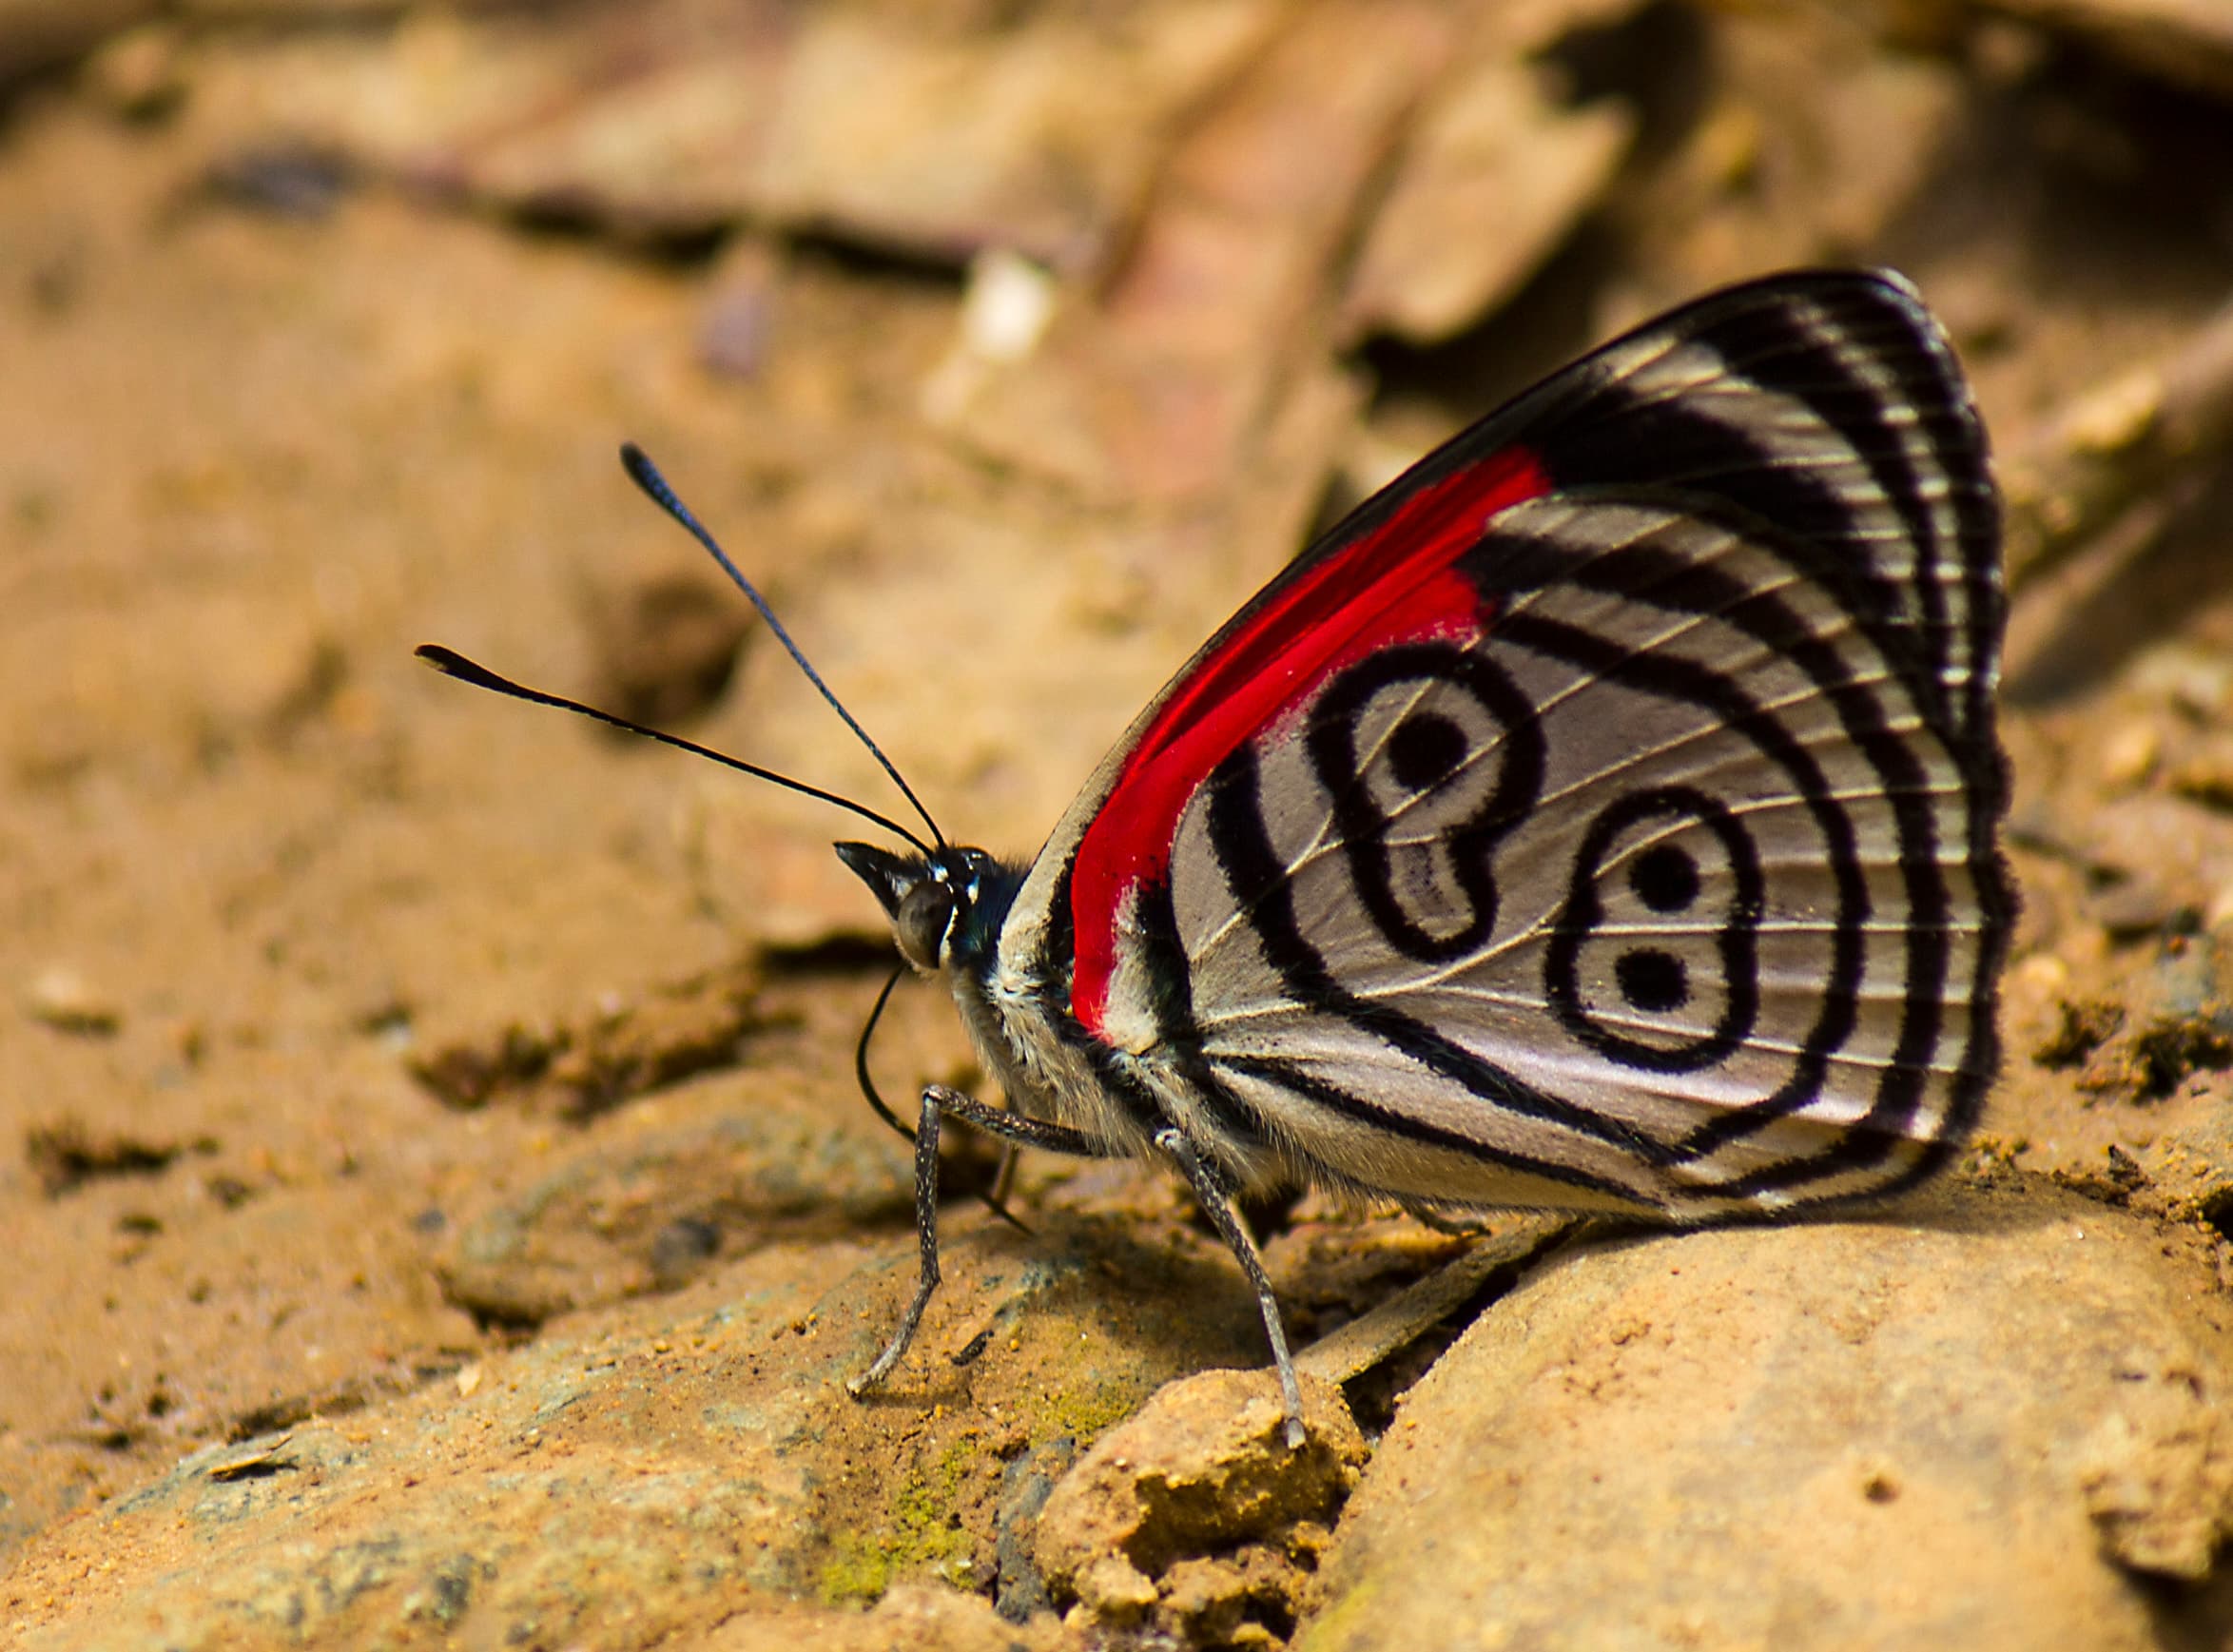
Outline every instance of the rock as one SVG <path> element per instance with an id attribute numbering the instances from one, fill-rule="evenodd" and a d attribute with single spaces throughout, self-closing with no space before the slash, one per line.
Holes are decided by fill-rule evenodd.
<path id="1" fill-rule="evenodd" d="M 1000 1498 L 995 1532 L 995 1605 L 1000 1617 L 1014 1623 L 1052 1614 L 1052 1603 L 1031 1545 L 1039 1521 L 1058 1476 L 1069 1468 L 1078 1454 L 1076 1442 L 1064 1436 L 1023 1450 L 1001 1467 Z"/>
<path id="2" fill-rule="evenodd" d="M 732 1619 L 700 1643 L 707 1652 L 1037 1652 L 1050 1645 L 1051 1619 L 1025 1630 L 1000 1620 L 983 1601 L 948 1590 L 920 1585 L 901 1585 L 891 1590 L 866 1614 L 840 1610 L 817 1612 L 796 1611 L 749 1615 Z"/>
<path id="3" fill-rule="evenodd" d="M 2124 1387 L 2117 1409 L 2104 1417 L 2082 1450 L 2084 1501 L 2110 1557 L 2130 1570 L 2191 1584 L 2208 1578 L 2217 1547 L 2233 1530 L 2233 1434 L 2223 1410 L 2221 1371 L 2205 1371 L 2190 1361 L 2139 1346 L 2113 1372 Z"/>
<path id="4" fill-rule="evenodd" d="M 1328 1608 L 1295 1642 L 1312 1652 L 1504 1646 L 2151 1647 L 2174 1643 L 2177 1613 L 2157 1579 L 2200 1580 L 2233 1521 L 2233 1460 L 2220 1417 L 2233 1375 L 2227 1305 L 2200 1243 L 2036 1184 L 1947 1191 L 1886 1219 L 1709 1231 L 1574 1247 L 1490 1309 L 1405 1401 L 1350 1507 L 1328 1562 Z"/>
<path id="5" fill-rule="evenodd" d="M 632 1647 L 704 1643 L 807 1649 L 1049 1647 L 1057 1619 L 1005 1624 L 974 1593 L 997 1574 L 1006 1461 L 1052 1462 L 1126 1415 L 1174 1374 L 1237 1358 L 1261 1329 L 1227 1258 L 1166 1259 L 1086 1223 L 1025 1237 L 987 1217 L 947 1233 L 944 1281 L 913 1352 L 884 1390 L 857 1401 L 843 1386 L 880 1349 L 914 1282 L 913 1246 L 895 1223 L 888 1244 L 772 1241 L 673 1292 L 579 1312 L 407 1395 L 363 1398 L 291 1423 L 284 1435 L 207 1447 L 137 1492 L 56 1523 L 18 1551 L 0 1595 L 0 1642 L 52 1652 L 117 1645 L 119 1633 L 180 1649 L 302 1645 Z M 1194 1481 L 1177 1468 L 1206 1461 L 1202 1421 L 1176 1431 L 1172 1484 L 1221 1501 L 1167 1515 L 1152 1501 L 1143 1537 L 1191 1539 L 1226 1518 L 1223 1487 L 1261 1492 L 1235 1502 L 1234 1543 L 1324 1505 L 1329 1452 L 1352 1466 L 1363 1450 L 1325 1388 L 1313 1388 L 1312 1480 L 1247 1478 L 1255 1441 L 1276 1437 L 1279 1401 L 1267 1376 L 1261 1405 L 1216 1412 L 1232 1438 Z"/>
<path id="6" fill-rule="evenodd" d="M 664 566 L 593 580 L 582 609 L 597 668 L 597 684 L 588 698 L 624 716 L 658 729 L 683 723 L 716 705 L 731 682 L 753 615 L 725 580 L 707 569 Z"/>
<path id="7" fill-rule="evenodd" d="M 565 1118 L 582 1120 L 638 1096 L 705 1073 L 741 1065 L 746 1040 L 766 1027 L 756 1007 L 757 982 L 750 969 L 737 968 L 712 972 L 528 1027 L 511 1020 L 458 1038 L 441 1040 L 408 1060 L 412 1076 L 444 1105 L 467 1112 L 512 1095 L 544 1106 Z"/>
<path id="8" fill-rule="evenodd" d="M 776 1241 L 836 1236 L 903 1222 L 912 1211 L 912 1182 L 903 1142 L 891 1146 L 857 1128 L 816 1124 L 770 1107 L 676 1125 L 627 1121 L 573 1150 L 517 1195 L 466 1215 L 436 1259 L 450 1300 L 485 1318 L 518 1328 L 653 1290 L 672 1290 L 717 1261 Z"/>
<path id="9" fill-rule="evenodd" d="M 1147 1623 L 1185 1644 L 1247 1643 L 1291 1629 L 1325 1536 L 1365 1461 L 1366 1446 L 1336 1388 L 1319 1379 L 1304 1378 L 1306 1443 L 1298 1451 L 1286 1446 L 1280 1392 L 1273 1373 L 1214 1370 L 1163 1387 L 1136 1415 L 1103 1437 L 1057 1485 L 1040 1516 L 1033 1549 L 1053 1598 L 1078 1603 L 1075 1617 L 1114 1627 Z"/>
<path id="10" fill-rule="evenodd" d="M 2221 1093 L 2212 1098 L 2213 1104 L 2188 1126 L 2165 1131 L 2142 1151 L 2137 1161 L 2148 1184 L 2143 1209 L 2173 1219 L 2223 1224 L 2233 1215 L 2233 1098 Z"/>

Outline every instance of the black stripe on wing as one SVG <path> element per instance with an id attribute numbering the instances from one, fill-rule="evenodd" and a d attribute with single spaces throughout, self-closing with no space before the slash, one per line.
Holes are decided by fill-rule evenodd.
<path id="1" fill-rule="evenodd" d="M 1765 1169 L 1722 1190 L 1737 1197 L 1867 1166 L 1879 1132 L 1897 1141 L 1921 1098 L 1922 1060 L 1937 1047 L 1947 969 L 1947 889 L 1937 871 L 1937 832 L 1928 799 L 1928 777 L 1904 736 L 1887 727 L 1883 704 L 1870 688 L 1854 683 L 1844 657 L 1779 593 L 1748 590 L 1718 571 L 1646 547 L 1625 547 L 1615 554 L 1566 558 L 1563 583 L 1647 602 L 1669 612 L 1713 617 L 1744 632 L 1803 673 L 1835 706 L 1846 735 L 1880 777 L 1897 824 L 1909 915 L 1905 1007 L 1898 1040 L 1863 1129 L 1827 1152 Z M 1831 974 L 1822 986 L 1822 1013 L 1810 1031 L 1791 1077 L 1776 1094 L 1743 1109 L 1717 1115 L 1685 1137 L 1671 1156 L 1697 1159 L 1805 1107 L 1820 1094 L 1830 1058 L 1853 1034 L 1866 959 L 1862 923 L 1871 909 L 1869 885 L 1854 829 L 1815 755 L 1736 681 L 1698 662 L 1544 618 L 1519 605 L 1497 625 L 1498 638 L 1650 694 L 1703 706 L 1724 726 L 1747 738 L 1790 776 L 1829 846 L 1840 904 Z M 1529 539 L 1529 556 L 1506 558 L 1495 534 L 1466 562 L 1486 580 L 1524 559 L 1540 580 L 1546 573 L 1544 541 Z M 1813 548 L 1800 542 L 1781 548 L 1796 562 L 1814 561 Z M 1731 522 L 1728 530 L 1757 539 L 1757 524 Z"/>
<path id="2" fill-rule="evenodd" d="M 1291 869 L 1280 862 L 1265 825 L 1258 756 L 1248 746 L 1213 777 L 1203 824 L 1226 884 L 1287 996 L 1301 1012 L 1342 1020 L 1515 1121 L 1516 1131 L 1453 1135 L 1276 1059 L 1261 1075 L 1369 1126 L 1541 1175 L 1603 1187 L 1610 1177 L 1577 1177 L 1554 1144 L 1562 1132 L 1611 1146 L 1639 1166 L 1638 1183 L 1677 1198 L 1681 1185 L 1714 1204 L 1789 1203 L 1795 1191 L 1883 1168 L 1890 1187 L 1922 1177 L 1970 1131 L 1995 1066 L 1991 1001 L 2011 904 L 1992 836 L 2002 803 L 1991 736 L 1961 741 L 1943 729 L 1925 738 L 1951 768 L 1932 770 L 1914 733 L 1896 723 L 1922 696 L 1860 619 L 1873 600 L 1866 582 L 1838 553 L 1777 531 L 1738 504 L 1673 491 L 1593 489 L 1517 508 L 1457 565 L 1482 591 L 1492 648 L 1520 650 L 1653 699 L 1690 703 L 1760 752 L 1814 823 L 1835 894 L 1827 970 L 1787 1073 L 1774 1090 L 1668 1142 L 1521 1080 L 1423 1020 L 1346 990 L 1337 967 L 1298 923 Z M 1648 628 L 1625 637 L 1559 614 L 1561 593 L 1596 593 L 1739 632 L 1818 695 L 1888 816 L 1892 840 L 1865 856 L 1853 820 L 1818 752 L 1754 692 L 1743 672 L 1669 643 L 1693 628 Z M 1863 1092 L 1848 1092 L 1861 1111 L 1816 1150 L 1695 1184 L 1681 1173 L 1824 1098 L 1832 1068 L 1855 1033 L 1872 954 L 1871 925 L 1895 880 L 1900 956 L 1897 1020 Z M 1953 933 L 1974 929 L 1978 953 L 1973 982 L 1953 981 Z M 1959 848 L 1974 899 L 1959 908 L 1940 864 L 1944 848 Z M 1937 803 L 1960 787 L 1965 841 L 1943 845 Z M 1653 1062 L 1623 1059 L 1568 1020 L 1567 1033 L 1650 1085 Z M 1948 1074 L 1943 1113 L 1924 1129 L 1917 1118 L 1933 1075 Z M 1594 931 L 1585 904 L 1570 893 L 1556 924 Z M 1532 1133 L 1541 1150 L 1518 1157 L 1487 1138 Z M 1337 681 L 1313 716 L 1350 715 Z M 1752 566 L 1720 564 L 1715 545 L 1744 546 Z M 1625 520 L 1658 524 L 1605 536 L 1586 530 Z M 1789 570 L 1789 578 L 1760 577 L 1762 557 Z M 1523 707 L 1521 735 L 1536 729 L 1538 712 Z"/>
<path id="3" fill-rule="evenodd" d="M 1898 1149 L 1920 1153 L 1877 1193 L 1925 1177 L 1972 1128 L 1998 1060 L 1992 1013 L 1998 969 L 2014 904 L 1993 837 L 2003 804 L 2001 762 L 1989 721 L 1964 738 L 1942 729 L 1940 744 L 1961 783 L 1967 829 L 1961 848 L 1975 911 L 1957 913 L 1944 875 L 1932 782 L 1911 740 L 1889 723 L 1880 690 L 1855 678 L 1849 659 L 1785 593 L 1751 586 L 1722 569 L 1647 543 L 1566 546 L 1557 534 L 1513 530 L 1489 535 L 1463 565 L 1491 597 L 1512 604 L 1494 633 L 1502 641 L 1557 658 L 1593 675 L 1704 708 L 1778 764 L 1821 828 L 1841 894 L 1834 962 L 1820 998 L 1821 1015 L 1788 1081 L 1770 1098 L 1712 1118 L 1680 1141 L 1679 1158 L 1696 1161 L 1805 1107 L 1822 1091 L 1828 1057 L 1842 1045 L 1857 1015 L 1870 893 L 1846 818 L 1816 763 L 1738 683 L 1701 662 L 1627 643 L 1532 612 L 1524 593 L 1561 586 L 1604 593 L 1735 628 L 1810 680 L 1835 709 L 1843 734 L 1881 782 L 1877 795 L 1894 817 L 1906 968 L 1897 1038 L 1881 1063 L 1869 1110 L 1820 1150 L 1711 1185 L 1717 1198 L 1757 1200 L 1881 1165 Z M 1708 534 L 1732 534 L 1774 554 L 1857 622 L 1868 615 L 1869 593 L 1835 550 L 1770 531 L 1742 507 L 1665 489 L 1630 499 L 1675 511 Z M 1912 1126 L 1930 1079 L 1950 1044 L 1962 1055 L 1932 1141 L 1925 1145 Z M 1962 999 L 1949 1002 L 1954 928 L 1973 932 L 1979 955 Z M 1621 493 L 1606 488 L 1569 502 L 1619 504 Z"/>
<path id="4" fill-rule="evenodd" d="M 1884 651 L 1916 661 L 1916 691 L 1952 738 L 1989 742 L 2005 605 L 2000 572 L 2000 505 L 1989 467 L 1986 436 L 1951 345 L 1913 287 L 1891 271 L 1791 271 L 1720 290 L 1658 318 L 1563 368 L 1443 445 L 1356 509 L 1291 562 L 1227 625 L 1230 632 L 1316 565 L 1383 530 L 1417 494 L 1508 451 L 1521 451 L 1557 485 L 1680 486 L 1719 497 L 1837 554 L 1875 593 L 1861 611 Z"/>
<path id="5" fill-rule="evenodd" d="M 1219 1079 L 1204 1055 L 1202 1036 L 1194 1015 L 1191 973 L 1179 936 L 1170 884 L 1166 881 L 1142 887 L 1135 910 L 1134 944 L 1153 984 L 1154 1012 L 1161 1040 L 1214 1133 L 1210 1142 L 1222 1156 L 1236 1161 L 1262 1157 L 1267 1143 L 1254 1115 Z"/>
<path id="6" fill-rule="evenodd" d="M 1596 1176 L 1568 1165 L 1495 1147 L 1474 1136 L 1446 1130 L 1338 1085 L 1294 1062 L 1275 1057 L 1225 1053 L 1217 1058 L 1216 1066 L 1286 1090 L 1304 1100 L 1378 1131 L 1417 1144 L 1504 1166 L 1515 1173 L 1598 1193 L 1643 1213 L 1657 1208 L 1641 1188 Z M 1344 1174 L 1340 1166 L 1328 1167 L 1328 1180 L 1369 1194 L 1379 1192 L 1360 1177 Z"/>
<path id="7" fill-rule="evenodd" d="M 1530 394 L 1510 411 L 1556 485 L 1664 485 L 1726 500 L 1849 564 L 1873 593 L 1854 612 L 1888 653 L 1919 661 L 1913 688 L 1936 725 L 1966 742 L 1988 738 L 2004 607 L 1999 576 L 2000 504 L 1988 467 L 1984 431 L 1949 344 L 1910 287 L 1891 276 L 1825 273 L 1779 277 L 1710 296 L 1607 346 Z"/>
<path id="8" fill-rule="evenodd" d="M 1540 1091 L 1404 1012 L 1359 998 L 1342 985 L 1298 923 L 1288 869 L 1280 861 L 1264 826 L 1259 768 L 1253 746 L 1244 746 L 1223 764 L 1209 784 L 1208 834 L 1219 866 L 1290 997 L 1307 1009 L 1348 1020 L 1433 1074 L 1500 1111 L 1596 1142 L 1610 1144 L 1640 1165 L 1660 1166 L 1671 1160 L 1671 1150 L 1615 1118 Z M 1329 1086 L 1318 1098 L 1367 1124 L 1548 1179 L 1598 1191 L 1631 1203 L 1646 1202 L 1636 1187 L 1609 1180 L 1564 1162 L 1498 1149 L 1472 1136 L 1452 1133 L 1389 1109 L 1370 1106 Z"/>

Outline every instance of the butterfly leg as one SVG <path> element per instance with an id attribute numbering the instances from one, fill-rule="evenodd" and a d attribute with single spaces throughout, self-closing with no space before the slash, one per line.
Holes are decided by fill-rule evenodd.
<path id="1" fill-rule="evenodd" d="M 1398 1204 L 1406 1214 L 1436 1233 L 1454 1237 L 1478 1238 L 1487 1233 L 1487 1228 L 1478 1216 L 1467 1218 L 1451 1216 L 1436 1206 L 1399 1199 Z"/>
<path id="2" fill-rule="evenodd" d="M 1078 1157 L 1110 1156 L 1113 1150 L 1095 1137 L 1057 1124 L 985 1104 L 944 1085 L 925 1086 L 915 1138 L 915 1208 L 921 1267 L 917 1290 L 893 1338 L 868 1370 L 846 1383 L 847 1391 L 858 1396 L 881 1385 L 906 1353 L 941 1278 L 937 1225 L 939 1176 L 939 1143 L 942 1118 L 948 1115 L 1014 1147 L 1032 1147 Z"/>
<path id="3" fill-rule="evenodd" d="M 1206 1214 L 1239 1263 L 1256 1295 L 1281 1383 L 1286 1417 L 1286 1437 L 1291 1449 L 1300 1449 L 1305 1440 L 1299 1384 L 1288 1346 L 1280 1310 L 1259 1253 L 1220 1174 L 1201 1156 L 1186 1135 L 1174 1128 L 1157 1133 L 1155 1145 L 1170 1156 L 1182 1170 Z"/>

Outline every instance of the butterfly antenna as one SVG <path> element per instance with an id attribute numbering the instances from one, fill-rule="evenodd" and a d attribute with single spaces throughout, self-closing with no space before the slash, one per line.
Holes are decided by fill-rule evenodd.
<path id="1" fill-rule="evenodd" d="M 415 655 L 443 674 L 489 690 L 532 703 L 573 712 L 619 729 L 697 755 L 761 780 L 843 808 L 894 834 L 926 856 L 933 851 L 916 833 L 879 812 L 845 797 L 586 704 L 517 684 L 440 645 L 425 644 L 415 649 Z"/>
<path id="2" fill-rule="evenodd" d="M 649 497 L 697 539 L 754 607 L 807 679 L 878 763 L 929 828 L 940 849 L 948 846 L 942 831 L 899 770 L 828 687 L 789 634 L 765 598 L 676 494 L 642 449 L 630 441 L 621 447 L 621 460 L 631 477 Z M 901 833 L 919 845 L 911 833 Z"/>
<path id="3" fill-rule="evenodd" d="M 910 1142 L 917 1133 L 899 1118 L 878 1091 L 869 1067 L 869 1052 L 873 1035 L 902 977 L 908 968 L 903 963 L 891 972 L 877 998 L 855 1047 L 855 1073 L 861 1092 L 879 1119 Z M 1013 1144 L 1006 1145 L 993 1187 L 976 1189 L 977 1196 L 993 1215 L 1026 1235 L 1032 1231 L 1007 1208 L 1005 1201 L 1018 1152 Z"/>

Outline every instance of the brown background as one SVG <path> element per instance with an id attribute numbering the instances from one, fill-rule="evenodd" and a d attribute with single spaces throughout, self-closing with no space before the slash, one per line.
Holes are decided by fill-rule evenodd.
<path id="1" fill-rule="evenodd" d="M 426 1641 L 633 1645 L 763 1612 L 857 1607 L 900 1582 L 990 1596 L 1019 1521 L 1015 1466 L 1088 1443 L 1170 1375 L 1262 1357 L 1246 1292 L 1175 1192 L 1151 1174 L 1026 1163 L 1018 1198 L 1036 1241 L 953 1204 L 959 1276 L 890 1400 L 864 1409 L 830 1396 L 891 1321 L 910 1267 L 904 1154 L 852 1093 L 852 1041 L 888 957 L 875 909 L 825 847 L 855 829 L 825 808 L 438 680 L 409 658 L 428 639 L 893 809 L 889 788 L 686 539 L 631 490 L 612 458 L 623 437 L 651 450 L 955 836 L 1027 854 L 1139 703 L 1330 511 L 1594 338 L 1715 283 L 1797 262 L 1891 262 L 1917 279 L 1971 365 L 2012 496 L 2011 844 L 2028 902 L 2008 981 L 2010 1073 L 1964 1186 L 2091 1200 L 2179 1262 L 2196 1335 L 2223 1317 L 2233 1025 L 2222 971 L 2233 921 L 2233 601 L 2220 443 L 2233 400 L 2233 23 L 2220 7 L 2089 0 L 1697 7 L 1616 0 L 806 5 L 753 0 L 408 9 L 343 0 L 0 1 L 0 1624 L 74 1643 Z M 1270 1249 L 1302 1341 L 1377 1303 L 1453 1250 L 1411 1224 L 1305 1203 Z M 2213 1643 L 2233 1623 L 2207 1581 L 2233 1446 L 2203 1445 L 2200 1563 L 2113 1572 L 2142 1643 Z M 973 1076 L 946 1005 L 903 988 L 876 1054 L 887 1093 Z M 1053 305 L 1037 348 L 1004 356 L 989 315 L 1015 290 Z M 1008 1634 L 909 1595 L 926 1645 Z M 1423 1358 L 1351 1393 L 1374 1434 Z M 642 1367 L 628 1406 L 552 1387 Z M 691 1461 L 655 1520 L 622 1492 Z M 991 1353 L 962 1372 L 943 1353 L 997 1327 Z M 447 1558 L 422 1545 L 470 1519 L 487 1529 Z M 1239 1635 L 1173 1611 L 1162 1633 Z"/>

